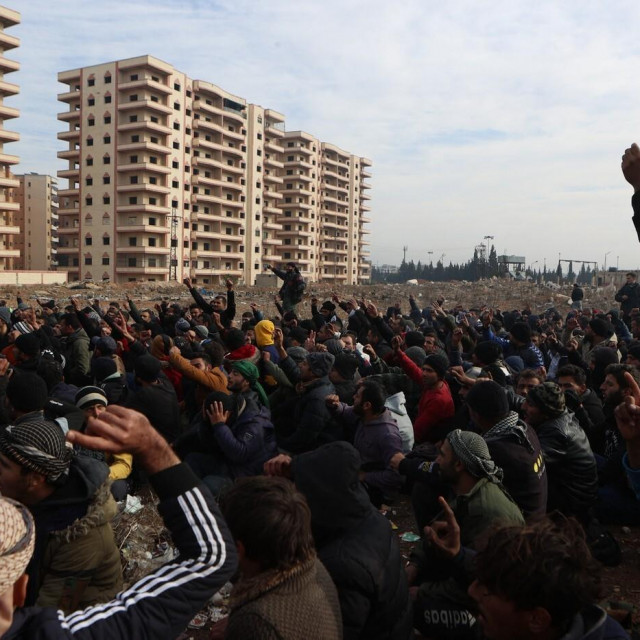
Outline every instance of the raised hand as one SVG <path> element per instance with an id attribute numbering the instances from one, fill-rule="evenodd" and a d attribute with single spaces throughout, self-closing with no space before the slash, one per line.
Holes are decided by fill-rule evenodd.
<path id="1" fill-rule="evenodd" d="M 430 526 L 426 526 L 424 529 L 425 536 L 432 546 L 446 556 L 450 558 L 457 556 L 460 551 L 461 546 L 460 539 L 460 529 L 458 523 L 452 510 L 446 501 L 442 496 L 438 500 L 442 508 L 443 519 L 432 522 Z"/>
<path id="2" fill-rule="evenodd" d="M 626 149 L 622 158 L 621 168 L 624 176 L 627 181 L 637 192 L 640 188 L 640 149 L 636 143 L 634 143 L 627 149 Z"/>
<path id="3" fill-rule="evenodd" d="M 229 411 L 225 411 L 222 403 L 217 401 L 212 403 L 205 411 L 211 425 L 226 423 L 230 415 L 231 415 Z"/>
<path id="4" fill-rule="evenodd" d="M 190 277 L 185 277 L 183 280 L 183 284 L 189 288 L 190 290 L 192 287 L 192 281 Z"/>
<path id="5" fill-rule="evenodd" d="M 285 454 L 280 454 L 267 461 L 264 465 L 264 475 L 291 478 L 291 468 L 292 458 Z"/>

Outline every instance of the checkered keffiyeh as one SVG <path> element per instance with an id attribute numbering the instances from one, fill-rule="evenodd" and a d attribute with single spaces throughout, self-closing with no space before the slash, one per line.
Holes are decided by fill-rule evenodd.
<path id="1" fill-rule="evenodd" d="M 18 464 L 30 470 L 45 476 L 48 482 L 55 483 L 66 477 L 68 473 L 71 460 L 74 454 L 72 449 L 66 445 L 65 435 L 60 427 L 56 422 L 40 419 L 9 426 L 0 434 L 0 452 Z"/>
<path id="2" fill-rule="evenodd" d="M 459 460 L 463 462 L 468 472 L 473 476 L 479 478 L 486 478 L 492 482 L 497 483 L 501 483 L 503 476 L 503 472 L 501 468 L 497 466 L 491 458 L 489 450 L 485 440 L 479 435 L 472 432 L 457 429 L 452 431 L 447 435 L 447 439 L 454 453 Z"/>
<path id="3" fill-rule="evenodd" d="M 0 595 L 9 590 L 25 570 L 33 553 L 35 538 L 35 529 L 32 516 L 25 506 L 13 500 L 6 498 L 0 498 Z"/>

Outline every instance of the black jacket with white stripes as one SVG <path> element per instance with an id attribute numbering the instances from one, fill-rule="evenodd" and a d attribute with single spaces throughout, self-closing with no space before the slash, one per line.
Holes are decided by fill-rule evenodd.
<path id="1" fill-rule="evenodd" d="M 112 601 L 66 615 L 52 608 L 31 607 L 16 610 L 13 623 L 2 639 L 56 640 L 60 639 L 105 640 L 160 638 L 164 640 L 177 637 L 186 627 L 190 620 L 204 605 L 234 574 L 237 564 L 236 550 L 230 534 L 209 490 L 202 485 L 187 466 L 180 464 L 164 470 L 149 478 L 160 500 L 158 508 L 179 552 L 179 556 L 134 584 L 131 588 L 120 593 Z"/>

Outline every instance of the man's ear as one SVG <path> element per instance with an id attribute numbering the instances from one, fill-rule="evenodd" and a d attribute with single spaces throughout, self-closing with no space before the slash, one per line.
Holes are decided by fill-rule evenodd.
<path id="1" fill-rule="evenodd" d="M 29 577 L 25 572 L 14 584 L 13 589 L 13 603 L 15 608 L 23 607 L 26 600 L 27 588 Z"/>
<path id="2" fill-rule="evenodd" d="M 31 471 L 26 474 L 25 480 L 25 484 L 28 490 L 32 490 L 37 489 L 46 483 L 46 477 L 42 474 Z"/>
<path id="3" fill-rule="evenodd" d="M 537 635 L 547 634 L 552 625 L 552 621 L 551 616 L 547 610 L 541 607 L 537 607 L 530 611 L 529 614 L 528 627 L 532 634 Z"/>

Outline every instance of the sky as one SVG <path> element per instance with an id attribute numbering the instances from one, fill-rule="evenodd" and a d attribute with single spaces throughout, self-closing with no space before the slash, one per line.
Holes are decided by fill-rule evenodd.
<path id="1" fill-rule="evenodd" d="M 54 173 L 66 166 L 55 154 L 66 147 L 55 135 L 66 128 L 55 116 L 68 108 L 55 97 L 66 88 L 57 82 L 58 71 L 146 54 L 162 59 L 192 78 L 206 80 L 250 101 L 284 113 L 288 130 L 301 129 L 371 161 L 371 257 L 374 264 L 400 264 L 405 246 L 407 259 L 462 262 L 472 258 L 474 247 L 492 235 L 497 252 L 524 256 L 530 265 L 555 269 L 559 258 L 591 261 L 627 269 L 640 267 L 639 243 L 631 222 L 631 188 L 621 176 L 620 160 L 625 148 L 640 138 L 640 3 L 635 0 L 551 0 L 494 0 L 490 3 L 473 0 L 404 0 L 395 3 L 379 0 L 190 0 L 61 0 L 4 0 L 22 14 L 22 23 L 10 30 L 22 43 L 6 56 L 21 62 L 21 70 L 6 77 L 21 86 L 21 93 L 6 103 L 20 109 L 21 116 L 6 126 L 21 133 L 21 141 L 4 148 L 22 159 L 15 172 Z"/>

